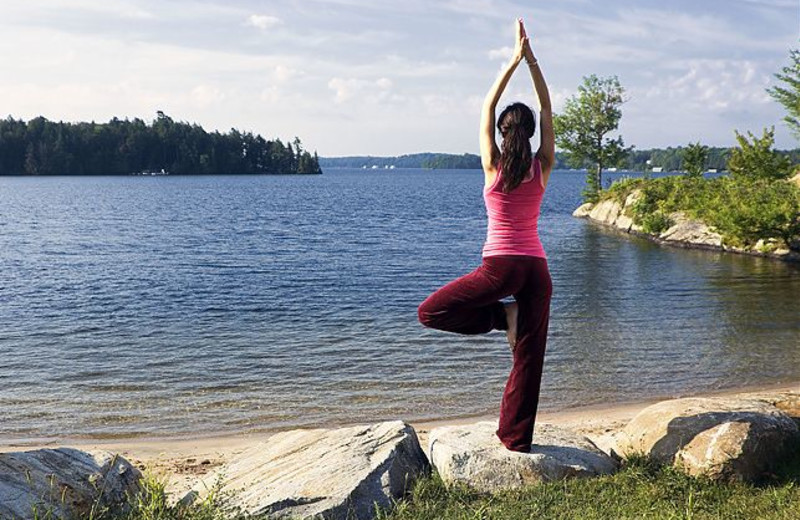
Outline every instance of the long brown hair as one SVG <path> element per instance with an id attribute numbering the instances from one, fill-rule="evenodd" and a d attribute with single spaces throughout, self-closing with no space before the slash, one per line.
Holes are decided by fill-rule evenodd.
<path id="1" fill-rule="evenodd" d="M 516 102 L 508 106 L 503 110 L 498 118 L 497 127 L 503 139 L 499 161 L 503 179 L 503 192 L 507 193 L 515 189 L 524 179 L 531 167 L 532 159 L 532 151 L 530 141 L 535 132 L 536 124 L 535 116 L 529 107 L 523 103 Z"/>

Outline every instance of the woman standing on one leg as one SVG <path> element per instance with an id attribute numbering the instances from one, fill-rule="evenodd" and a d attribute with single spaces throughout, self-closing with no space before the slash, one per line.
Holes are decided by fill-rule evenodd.
<path id="1" fill-rule="evenodd" d="M 513 354 L 513 366 L 503 394 L 497 436 L 508 449 L 523 452 L 530 451 L 542 372 L 548 326 L 551 283 L 545 252 L 539 239 L 537 226 L 541 203 L 554 161 L 554 137 L 550 99 L 546 84 L 520 18 L 517 22 L 515 53 L 486 96 L 481 114 L 480 145 L 485 184 L 483 192 L 489 222 L 482 263 L 478 269 L 446 285 L 428 297 L 418 308 L 420 322 L 427 327 L 466 334 L 481 334 L 495 329 L 506 330 Z M 499 149 L 495 140 L 495 112 L 498 101 L 512 75 L 524 59 L 529 69 L 540 108 L 541 126 L 541 147 L 533 157 L 530 141 L 537 128 L 532 110 L 522 103 L 514 103 L 503 110 L 496 124 L 503 140 Z M 512 294 L 516 303 L 504 304 L 499 300 Z"/>

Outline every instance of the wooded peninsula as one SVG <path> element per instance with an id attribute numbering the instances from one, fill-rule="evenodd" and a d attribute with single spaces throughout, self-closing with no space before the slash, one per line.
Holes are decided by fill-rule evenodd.
<path id="1" fill-rule="evenodd" d="M 226 133 L 208 132 L 198 125 L 175 120 L 159 111 L 155 120 L 150 123 L 138 118 L 131 120 L 114 118 L 107 123 L 83 122 L 76 123 L 52 122 L 43 117 L 38 117 L 27 122 L 9 117 L 0 121 L 0 175 L 112 175 L 163 174 L 321 174 L 317 153 L 306 152 L 299 138 L 284 144 L 280 139 L 266 140 L 262 136 L 233 129 Z"/>

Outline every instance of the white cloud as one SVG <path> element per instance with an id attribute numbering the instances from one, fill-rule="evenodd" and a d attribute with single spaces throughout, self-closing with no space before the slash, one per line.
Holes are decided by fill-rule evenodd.
<path id="1" fill-rule="evenodd" d="M 266 15 L 253 14 L 248 17 L 245 25 L 254 27 L 264 31 L 282 24 L 283 23 L 282 19 L 274 16 Z"/>
<path id="2" fill-rule="evenodd" d="M 282 64 L 278 64 L 274 69 L 274 74 L 276 79 L 280 82 L 286 82 L 300 73 L 297 69 L 290 68 Z"/>
<path id="3" fill-rule="evenodd" d="M 721 60 L 688 60 L 679 64 L 680 72 L 666 77 L 658 81 L 646 91 L 645 96 L 654 100 L 664 99 L 677 100 L 685 107 L 692 106 L 696 109 L 724 110 L 737 106 L 756 106 L 770 103 L 771 99 L 765 90 L 770 84 L 771 73 L 752 61 Z"/>
<path id="4" fill-rule="evenodd" d="M 500 48 L 489 50 L 488 55 L 489 59 L 495 60 L 499 59 L 504 60 L 510 59 L 513 55 L 514 49 L 509 46 L 505 46 Z"/>
<path id="5" fill-rule="evenodd" d="M 389 90 L 391 89 L 393 84 L 390 79 L 383 77 L 373 81 L 366 80 L 355 78 L 343 78 L 337 77 L 331 79 L 328 83 L 328 88 L 335 91 L 335 101 L 338 103 L 343 103 L 352 99 L 358 96 L 359 100 L 375 101 L 376 100 L 387 99 Z"/>
<path id="6" fill-rule="evenodd" d="M 255 2 L 124 0 L 38 0 L 34 2 L 0 2 L 0 56 L 4 56 L 0 87 L 3 109 L 20 118 L 42 114 L 52 119 L 103 120 L 113 116 L 151 118 L 158 108 L 177 118 L 224 130 L 234 127 L 273 136 L 298 135 L 324 154 L 365 153 L 403 153 L 423 150 L 476 151 L 475 128 L 481 101 L 496 75 L 495 64 L 511 55 L 514 16 L 524 16 L 534 37 L 534 47 L 549 85 L 555 109 L 559 111 L 585 74 L 618 75 L 631 97 L 623 116 L 626 141 L 641 147 L 674 145 L 693 140 L 731 144 L 734 128 L 757 130 L 775 123 L 779 147 L 797 146 L 781 126 L 782 109 L 763 92 L 797 41 L 797 28 L 788 11 L 795 0 L 735 1 L 720 10 L 702 2 L 669 7 L 654 0 L 610 0 L 602 5 L 584 0 L 571 0 L 545 5 L 521 4 L 516 0 L 447 0 L 437 3 L 415 0 L 399 3 L 358 0 L 274 0 L 262 12 Z M 523 68 L 512 80 L 502 102 L 516 98 L 532 103 L 530 81 Z M 286 31 L 290 19 L 304 22 Z"/>
<path id="7" fill-rule="evenodd" d="M 191 98 L 198 107 L 204 108 L 214 104 L 222 102 L 226 96 L 220 89 L 214 86 L 206 85 L 198 85 L 191 90 L 190 94 Z"/>

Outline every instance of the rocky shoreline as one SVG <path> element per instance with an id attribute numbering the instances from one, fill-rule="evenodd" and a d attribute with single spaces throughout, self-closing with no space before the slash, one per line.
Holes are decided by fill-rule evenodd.
<path id="1" fill-rule="evenodd" d="M 494 435 L 496 420 L 436 426 L 421 435 L 412 426 L 399 420 L 334 429 L 305 429 L 282 432 L 250 444 L 219 463 L 208 464 L 205 472 L 193 475 L 191 489 L 173 490 L 172 500 L 190 503 L 218 491 L 229 495 L 239 510 L 272 518 L 309 517 L 369 519 L 403 499 L 415 481 L 435 469 L 446 484 L 459 483 L 487 493 L 569 478 L 587 478 L 614 473 L 628 456 L 642 454 L 690 473 L 724 481 L 758 481 L 800 441 L 800 388 L 720 396 L 673 399 L 631 409 L 625 420 L 605 411 L 586 412 L 568 420 L 554 421 L 544 418 L 537 423 L 532 450 L 528 453 L 509 452 Z M 121 454 L 88 449 L 60 448 L 0 453 L 0 518 L 34 518 L 48 510 L 55 517 L 83 514 L 95 507 L 125 508 L 125 498 L 141 490 L 142 467 Z"/>
<path id="2" fill-rule="evenodd" d="M 800 239 L 792 245 L 791 249 L 778 246 L 776 240 L 769 238 L 761 239 L 751 248 L 742 248 L 725 244 L 722 236 L 712 227 L 699 220 L 695 220 L 680 212 L 674 212 L 668 216 L 672 224 L 669 228 L 657 234 L 647 232 L 633 221 L 633 208 L 642 194 L 634 189 L 623 202 L 613 199 L 605 199 L 595 203 L 586 203 L 580 206 L 573 212 L 573 216 L 590 220 L 628 234 L 642 237 L 660 244 L 679 247 L 720 251 L 772 258 L 792 262 L 800 262 Z"/>

